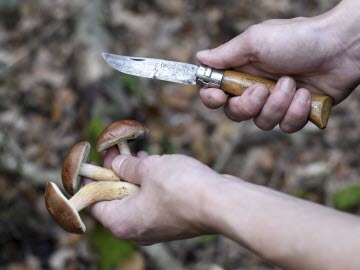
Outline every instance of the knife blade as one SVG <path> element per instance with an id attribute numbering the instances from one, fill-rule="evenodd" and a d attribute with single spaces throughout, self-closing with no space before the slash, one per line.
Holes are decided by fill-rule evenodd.
<path id="1" fill-rule="evenodd" d="M 106 62 L 115 69 L 125 74 L 134 75 L 142 77 L 155 79 L 179 83 L 195 85 L 196 83 L 196 73 L 198 66 L 192 64 L 182 63 L 157 59 L 134 57 L 116 55 L 105 53 L 101 53 Z"/>
<path id="2" fill-rule="evenodd" d="M 240 96 L 249 87 L 255 83 L 261 83 L 266 85 L 271 91 L 275 86 L 275 82 L 267 79 L 245 73 L 228 70 L 220 70 L 205 66 L 198 66 L 193 64 L 177 62 L 159 59 L 136 57 L 117 55 L 106 53 L 101 53 L 106 62 L 115 69 L 123 73 L 131 75 L 154 79 L 192 85 L 199 84 L 208 87 L 218 88 L 231 95 Z M 311 108 L 308 119 L 321 129 L 326 127 L 330 114 L 332 106 L 332 100 L 329 96 L 311 93 Z"/>

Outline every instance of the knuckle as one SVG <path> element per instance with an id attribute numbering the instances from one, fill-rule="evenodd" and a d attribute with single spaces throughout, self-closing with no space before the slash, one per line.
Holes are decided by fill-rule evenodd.
<path id="1" fill-rule="evenodd" d="M 136 169 L 137 170 L 139 174 L 143 175 L 148 173 L 149 172 L 152 165 L 152 163 L 150 157 L 146 157 L 148 158 L 145 158 L 139 161 L 139 162 Z"/>
<path id="2" fill-rule="evenodd" d="M 263 27 L 263 25 L 261 24 L 255 24 L 251 26 L 244 32 L 250 40 L 255 38 L 260 34 L 261 34 Z"/>
<path id="3" fill-rule="evenodd" d="M 243 99 L 238 99 L 237 102 L 228 102 L 228 103 L 224 110 L 227 117 L 233 121 L 238 122 L 245 120 L 247 120 L 253 117 L 253 113 L 251 107 L 244 104 Z"/>
<path id="4" fill-rule="evenodd" d="M 149 156 L 139 161 L 138 168 L 137 168 L 140 174 L 146 175 L 148 174 L 161 163 L 161 157 L 158 155 L 151 155 L 153 156 Z"/>
<path id="5" fill-rule="evenodd" d="M 251 50 L 251 54 L 255 57 L 253 58 L 259 58 L 261 53 L 262 48 L 261 46 L 262 42 L 259 42 L 259 38 L 263 37 L 263 30 L 264 26 L 261 24 L 255 24 L 248 28 L 243 34 L 243 36 L 244 36 L 248 46 Z"/>
<path id="6" fill-rule="evenodd" d="M 253 107 L 251 104 L 244 102 L 243 101 L 243 106 L 240 108 L 241 110 L 242 115 L 248 119 L 255 117 L 258 113 L 259 111 L 259 107 L 254 105 Z"/>
<path id="7" fill-rule="evenodd" d="M 304 122 L 305 116 L 305 114 L 301 112 L 297 111 L 289 111 L 288 113 L 288 117 L 287 117 L 289 120 L 289 122 L 297 123 L 302 122 L 300 123 Z"/>
<path id="8" fill-rule="evenodd" d="M 158 156 L 158 157 L 163 160 L 164 159 L 170 159 L 175 155 L 171 154 L 164 154 L 160 156 Z"/>
<path id="9" fill-rule="evenodd" d="M 278 113 L 283 113 L 287 110 L 288 106 L 283 102 L 270 102 L 269 105 L 269 110 L 271 114 Z"/>
<path id="10" fill-rule="evenodd" d="M 163 159 L 162 156 L 158 155 L 151 155 L 153 156 L 149 156 L 146 161 L 146 163 L 150 166 L 155 166 L 161 163 L 162 159 Z"/>

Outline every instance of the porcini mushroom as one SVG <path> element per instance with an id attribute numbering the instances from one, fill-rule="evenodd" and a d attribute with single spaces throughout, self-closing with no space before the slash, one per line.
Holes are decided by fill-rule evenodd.
<path id="1" fill-rule="evenodd" d="M 47 185 L 45 193 L 45 202 L 47 210 L 53 218 L 62 228 L 68 232 L 78 234 L 82 234 L 87 230 L 78 212 L 92 204 L 99 201 L 106 201 L 124 198 L 126 196 L 130 195 L 138 189 L 136 185 L 125 182 L 112 182 L 94 182 L 87 185 L 81 189 L 69 200 L 65 197 L 55 183 L 49 182 Z"/>
<path id="2" fill-rule="evenodd" d="M 94 180 L 101 181 L 120 181 L 120 179 L 112 170 L 108 169 L 98 166 L 86 163 L 88 160 L 90 149 L 90 144 L 84 141 L 76 144 L 72 147 L 65 157 L 62 169 L 62 181 L 64 188 L 68 194 L 73 195 L 79 190 L 81 182 L 81 176 L 88 177 Z"/>
<path id="3" fill-rule="evenodd" d="M 123 120 L 114 123 L 104 129 L 102 133 L 100 134 L 96 144 L 96 150 L 99 152 L 103 151 L 115 145 L 117 145 L 121 154 L 131 155 L 131 153 L 127 141 L 136 139 L 145 135 L 149 132 L 149 129 L 139 122 L 134 120 Z"/>

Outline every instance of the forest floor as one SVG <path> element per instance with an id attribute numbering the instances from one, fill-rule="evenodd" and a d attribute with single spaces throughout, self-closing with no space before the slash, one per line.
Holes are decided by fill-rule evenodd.
<path id="1" fill-rule="evenodd" d="M 222 109 L 209 110 L 200 101 L 196 87 L 142 79 L 122 75 L 106 65 L 100 54 L 104 51 L 117 54 L 158 58 L 194 63 L 197 50 L 214 47 L 241 33 L 249 26 L 268 19 L 302 16 L 314 16 L 328 10 L 339 1 L 305 0 L 300 1 L 280 0 L 206 1 L 156 0 L 138 1 L 124 0 L 92 1 L 38 0 L 28 1 L 8 0 L 0 2 L 0 269 L 125 269 L 130 270 L 153 269 L 189 269 L 193 270 L 212 269 L 276 269 L 241 246 L 221 236 L 206 236 L 147 247 L 139 247 L 125 241 L 116 240 L 85 211 L 81 213 L 89 232 L 82 236 L 72 235 L 65 232 L 52 221 L 44 205 L 44 192 L 46 183 L 51 180 L 60 183 L 60 172 L 64 155 L 77 141 L 86 140 L 94 146 L 97 136 L 106 125 L 121 119 L 135 119 L 147 125 L 151 131 L 148 137 L 131 145 L 134 152 L 143 149 L 152 154 L 179 153 L 191 156 L 219 171 L 302 198 L 350 212 L 359 214 L 360 210 L 360 158 L 360 92 L 356 91 L 344 102 L 334 108 L 327 129 L 320 130 L 310 123 L 301 131 L 291 135 L 283 133 L 279 128 L 267 132 L 259 130 L 251 121 L 238 124 L 227 119 Z M 102 157 L 92 151 L 91 160 L 100 163 Z"/>

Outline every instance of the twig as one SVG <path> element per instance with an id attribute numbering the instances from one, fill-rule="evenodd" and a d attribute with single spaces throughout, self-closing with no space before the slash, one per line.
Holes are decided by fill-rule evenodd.
<path id="1" fill-rule="evenodd" d="M 60 172 L 56 170 L 48 170 L 44 169 L 37 165 L 25 160 L 21 160 L 17 159 L 12 156 L 4 154 L 0 156 L 0 172 L 10 173 L 18 175 L 27 179 L 31 181 L 31 183 L 37 186 L 44 186 L 47 182 L 51 181 L 56 183 L 57 185 L 61 185 L 61 179 Z"/>
<path id="2" fill-rule="evenodd" d="M 40 166 L 25 159 L 22 151 L 18 144 L 11 138 L 4 133 L 0 132 L 0 149 L 3 151 L 0 151 L 0 172 L 5 173 L 11 173 L 30 180 L 33 185 L 40 186 L 44 186 L 48 181 L 52 181 L 59 185 L 61 184 L 60 179 L 61 181 L 60 172 L 57 170 L 48 170 L 40 167 Z"/>

